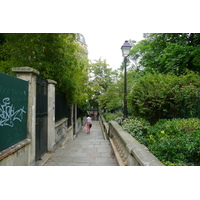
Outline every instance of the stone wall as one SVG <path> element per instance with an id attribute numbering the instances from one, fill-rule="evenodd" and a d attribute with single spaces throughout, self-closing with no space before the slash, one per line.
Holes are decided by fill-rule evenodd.
<path id="1" fill-rule="evenodd" d="M 26 139 L 22 141 L 0 152 L 0 166 L 26 166 L 30 165 L 29 161 L 30 155 L 31 150 L 30 141 L 29 139 Z"/>
<path id="2" fill-rule="evenodd" d="M 149 152 L 148 148 L 141 144 L 134 138 L 128 133 L 122 129 L 122 128 L 117 122 L 113 121 L 112 121 L 110 122 L 109 123 L 109 138 L 112 145 L 115 151 L 115 152 L 119 165 L 130 166 L 165 166 L 150 152 Z"/>
<path id="3" fill-rule="evenodd" d="M 104 137 L 104 139 L 108 140 L 109 136 L 108 138 L 108 132 L 109 128 L 108 124 L 104 118 L 103 115 L 100 114 L 99 119 L 100 124 Z"/>
<path id="4" fill-rule="evenodd" d="M 82 128 L 82 123 L 81 118 L 78 118 L 76 121 L 76 127 L 75 131 L 76 129 L 76 134 L 78 134 Z"/>
<path id="5" fill-rule="evenodd" d="M 100 115 L 100 123 L 102 130 L 104 133 L 108 138 L 114 151 L 117 161 L 120 166 L 164 166 L 148 149 L 147 147 L 141 144 L 121 127 L 117 122 L 113 121 L 107 123 L 102 115 Z"/>
<path id="6" fill-rule="evenodd" d="M 53 151 L 55 151 L 59 146 L 60 148 L 60 144 L 64 142 L 65 140 L 69 140 L 69 137 L 67 133 L 68 133 L 67 130 L 68 130 L 67 123 L 67 118 L 65 118 L 61 120 L 57 122 L 56 121 L 55 128 L 55 138 L 53 146 Z"/>
<path id="7" fill-rule="evenodd" d="M 82 129 L 84 125 L 85 127 L 86 121 L 86 117 L 82 117 L 84 118 L 82 119 L 79 117 L 76 121 L 76 134 L 78 134 Z"/>
<path id="8" fill-rule="evenodd" d="M 63 119 L 57 122 L 56 121 L 55 130 L 55 138 L 54 147 L 54 151 L 61 146 L 62 146 L 66 145 L 68 141 L 74 140 L 74 138 L 82 129 L 84 125 L 85 127 L 86 121 L 86 117 L 83 117 L 83 119 L 79 118 L 76 121 L 76 133 L 77 134 L 73 135 L 73 128 L 72 126 L 68 127 L 68 119 L 66 118 Z"/>

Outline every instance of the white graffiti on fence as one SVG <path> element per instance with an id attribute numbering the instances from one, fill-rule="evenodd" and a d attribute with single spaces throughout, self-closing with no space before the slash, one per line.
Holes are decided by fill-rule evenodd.
<path id="1" fill-rule="evenodd" d="M 7 126 L 14 127 L 14 121 L 17 120 L 21 122 L 22 122 L 23 118 L 23 113 L 26 113 L 23 106 L 22 108 L 21 108 L 15 111 L 15 107 L 10 103 L 10 99 L 11 98 L 7 97 L 2 100 L 3 104 L 0 103 L 0 126 Z"/>

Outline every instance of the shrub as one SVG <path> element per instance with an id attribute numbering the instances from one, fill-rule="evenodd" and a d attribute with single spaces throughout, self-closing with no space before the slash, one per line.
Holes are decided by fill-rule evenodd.
<path id="1" fill-rule="evenodd" d="M 147 131 L 149 129 L 150 123 L 145 120 L 141 118 L 130 118 L 126 119 L 126 120 L 122 122 L 122 128 L 130 134 L 135 138 L 141 143 L 146 145 L 146 141 Z"/>
<path id="2" fill-rule="evenodd" d="M 194 89 L 200 87 L 200 79 L 199 75 L 191 72 L 186 75 L 180 76 L 165 74 L 165 75 L 157 73 L 152 74 L 148 73 L 137 80 L 135 84 L 133 85 L 130 93 L 128 97 L 130 108 L 131 106 L 131 111 L 133 115 L 139 117 L 144 118 L 152 124 L 154 124 L 160 119 L 168 118 L 169 119 L 180 117 L 183 117 L 184 111 L 183 106 L 187 103 L 189 109 L 190 102 L 192 97 L 194 93 Z"/>
<path id="3" fill-rule="evenodd" d="M 183 165 L 200 165 L 200 120 L 195 118 L 185 119 L 177 119 L 169 120 L 165 119 L 159 120 L 156 124 L 152 126 L 145 120 L 141 118 L 133 118 L 131 119 L 126 119 L 122 124 L 123 129 L 129 133 L 141 143 L 147 146 L 152 153 L 162 162 L 166 165 L 174 165 L 178 166 Z"/>
<path id="4" fill-rule="evenodd" d="M 155 125 L 149 128 L 148 131 L 147 145 L 151 152 L 166 165 L 200 165 L 200 120 L 198 119 L 192 118 L 190 119 L 180 119 L 166 120 L 162 120 L 158 121 Z"/>
<path id="5" fill-rule="evenodd" d="M 103 113 L 103 115 L 105 119 L 107 122 L 112 121 L 114 121 L 118 118 L 122 118 L 123 114 L 122 112 L 116 112 L 114 113 Z"/>

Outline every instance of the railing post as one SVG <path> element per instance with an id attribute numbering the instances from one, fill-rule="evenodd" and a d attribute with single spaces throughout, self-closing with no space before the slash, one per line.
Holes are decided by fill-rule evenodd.
<path id="1" fill-rule="evenodd" d="M 48 138 L 48 151 L 52 151 L 54 150 L 55 138 L 55 86 L 57 83 L 57 82 L 53 80 L 47 79 L 48 83 L 48 126 L 47 130 Z"/>
<path id="2" fill-rule="evenodd" d="M 28 81 L 29 81 L 28 98 L 28 106 L 27 125 L 27 137 L 31 140 L 30 147 L 31 145 L 29 156 L 29 165 L 35 165 L 35 151 L 36 127 L 36 75 L 39 75 L 39 71 L 29 67 L 19 67 L 17 68 L 12 68 L 12 71 L 16 73 L 18 78 Z"/>

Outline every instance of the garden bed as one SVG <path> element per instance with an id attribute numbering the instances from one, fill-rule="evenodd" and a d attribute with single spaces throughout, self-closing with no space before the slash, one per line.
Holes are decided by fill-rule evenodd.
<path id="1" fill-rule="evenodd" d="M 135 118 L 125 120 L 122 124 L 123 129 L 129 133 L 141 143 L 148 147 L 149 150 L 162 162 L 166 165 L 183 166 L 188 166 L 200 165 L 200 120 L 195 118 L 186 119 L 160 120 L 154 125 L 152 126 L 146 120 Z"/>

